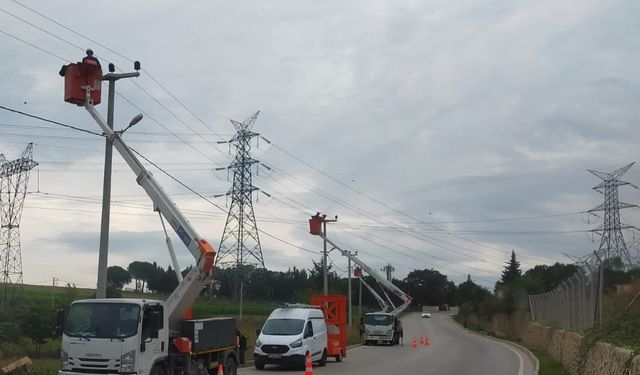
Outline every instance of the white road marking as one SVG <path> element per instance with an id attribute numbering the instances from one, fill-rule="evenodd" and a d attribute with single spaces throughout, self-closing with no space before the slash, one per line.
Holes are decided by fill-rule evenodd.
<path id="1" fill-rule="evenodd" d="M 509 345 L 502 342 L 495 340 L 491 340 L 501 345 L 516 354 L 519 360 L 519 368 L 518 375 L 524 375 L 524 359 L 521 353 Z"/>

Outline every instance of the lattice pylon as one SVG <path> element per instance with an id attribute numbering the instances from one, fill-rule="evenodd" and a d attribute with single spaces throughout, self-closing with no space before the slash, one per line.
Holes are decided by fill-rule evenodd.
<path id="1" fill-rule="evenodd" d="M 241 285 L 247 276 L 246 270 L 252 268 L 264 268 L 264 261 L 253 206 L 253 193 L 260 190 L 252 184 L 252 166 L 260 162 L 251 157 L 251 140 L 260 135 L 251 130 L 259 114 L 259 111 L 243 122 L 231 120 L 236 130 L 236 135 L 228 142 L 236 148 L 236 154 L 234 159 L 227 169 L 233 173 L 233 185 L 226 195 L 232 197 L 225 226 L 218 251 L 217 260 L 217 266 L 226 269 L 234 268 L 235 272 L 233 276 L 232 292 L 237 298 L 241 293 Z"/>
<path id="2" fill-rule="evenodd" d="M 30 170 L 38 165 L 33 159 L 33 144 L 30 142 L 19 158 L 8 162 L 4 156 L 0 154 L 0 289 L 0 308 L 4 308 L 13 299 L 17 298 L 22 289 L 23 277 L 21 248 L 20 243 L 20 222 L 29 179 Z"/>
<path id="3" fill-rule="evenodd" d="M 637 207 L 633 204 L 625 203 L 619 201 L 619 196 L 618 187 L 631 184 L 620 179 L 635 163 L 631 163 L 609 173 L 592 170 L 588 171 L 603 181 L 592 189 L 604 194 L 604 202 L 590 210 L 588 212 L 604 211 L 604 218 L 603 223 L 592 231 L 601 234 L 601 239 L 598 254 L 603 261 L 619 258 L 627 269 L 634 266 L 630 256 L 622 233 L 622 229 L 628 229 L 634 227 L 620 222 L 620 210 L 626 208 Z"/>

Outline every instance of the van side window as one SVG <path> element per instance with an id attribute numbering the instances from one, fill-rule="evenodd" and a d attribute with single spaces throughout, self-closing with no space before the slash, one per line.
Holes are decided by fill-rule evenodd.
<path id="1" fill-rule="evenodd" d="M 313 337 L 314 335 L 312 322 L 311 321 L 307 321 L 306 327 L 305 329 L 304 338 Z"/>

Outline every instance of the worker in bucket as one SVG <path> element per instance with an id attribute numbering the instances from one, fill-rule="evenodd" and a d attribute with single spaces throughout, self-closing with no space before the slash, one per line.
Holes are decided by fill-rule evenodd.
<path id="1" fill-rule="evenodd" d="M 95 65 L 99 68 L 101 69 L 101 66 L 99 60 L 95 57 L 93 56 L 93 52 L 91 49 L 87 49 L 86 52 L 86 56 L 82 59 L 82 63 L 86 63 L 88 64 Z"/>

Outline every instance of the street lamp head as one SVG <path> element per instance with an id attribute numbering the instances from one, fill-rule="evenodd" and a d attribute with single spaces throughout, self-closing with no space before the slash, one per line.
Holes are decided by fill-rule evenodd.
<path id="1" fill-rule="evenodd" d="M 143 114 L 138 114 L 130 121 L 129 126 L 130 127 L 135 125 L 143 119 Z"/>

